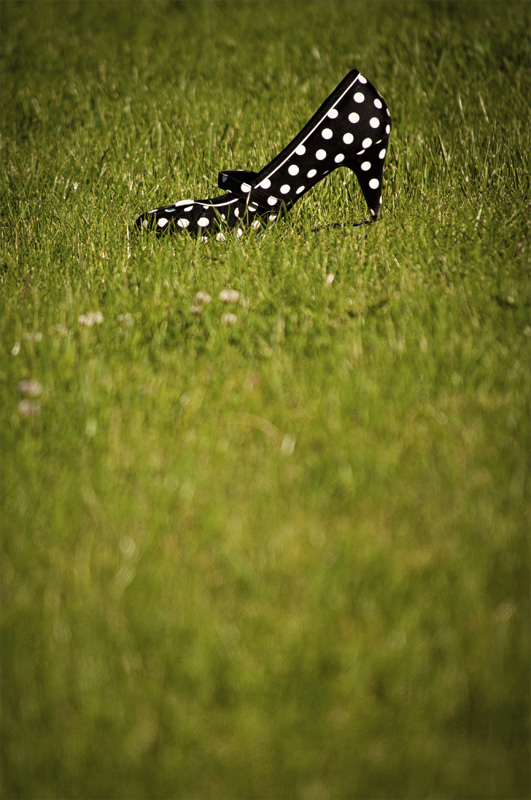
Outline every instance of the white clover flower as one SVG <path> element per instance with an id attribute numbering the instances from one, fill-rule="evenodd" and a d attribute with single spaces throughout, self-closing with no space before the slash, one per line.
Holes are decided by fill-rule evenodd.
<path id="1" fill-rule="evenodd" d="M 219 297 L 220 300 L 225 303 L 237 303 L 240 298 L 240 294 L 238 291 L 230 289 L 225 289 L 220 292 Z"/>
<path id="2" fill-rule="evenodd" d="M 54 327 L 55 332 L 61 336 L 65 337 L 69 335 L 69 330 L 65 325 L 61 324 L 56 324 Z"/>
<path id="3" fill-rule="evenodd" d="M 83 314 L 78 317 L 78 321 L 81 326 L 87 327 L 91 327 L 97 324 L 103 323 L 103 314 L 99 311 L 92 311 L 85 314 Z"/>
<path id="4" fill-rule="evenodd" d="M 33 343 L 37 343 L 42 341 L 42 333 L 39 331 L 29 332 L 25 333 L 23 338 L 26 342 Z"/>
<path id="5" fill-rule="evenodd" d="M 20 380 L 18 384 L 18 389 L 19 393 L 25 397 L 31 398 L 35 398 L 39 397 L 42 393 L 42 386 L 38 381 L 30 379 Z"/>
<path id="6" fill-rule="evenodd" d="M 19 402 L 18 407 L 18 411 L 20 416 L 25 419 L 32 418 L 40 415 L 41 409 L 41 403 L 35 400 L 24 399 Z"/>
<path id="7" fill-rule="evenodd" d="M 198 291 L 200 292 L 197 292 L 194 299 L 196 303 L 206 305 L 210 303 L 212 299 L 210 295 L 206 292 L 202 291 Z"/>

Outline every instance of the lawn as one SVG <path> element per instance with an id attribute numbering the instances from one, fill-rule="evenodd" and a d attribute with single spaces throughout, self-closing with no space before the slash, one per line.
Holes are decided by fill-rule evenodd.
<path id="1" fill-rule="evenodd" d="M 5 798 L 300 798 L 306 800 L 361 798 L 528 798 L 530 790 L 531 264 L 530 250 L 531 6 L 526 2 L 250 2 L 73 2 L 3 2 L 0 8 L 1 54 L 0 298 L 1 796 Z M 394 121 L 384 181 L 384 214 L 378 224 L 352 227 L 368 213 L 351 173 L 340 168 L 297 203 L 290 215 L 264 235 L 205 244 L 184 235 L 158 237 L 134 229 L 136 214 L 171 201 L 214 195 L 220 168 L 259 169 L 285 146 L 351 68 L 360 68 L 387 100 Z"/>

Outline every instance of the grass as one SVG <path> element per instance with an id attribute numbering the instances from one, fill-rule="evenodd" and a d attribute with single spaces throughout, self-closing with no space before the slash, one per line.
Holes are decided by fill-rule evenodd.
<path id="1" fill-rule="evenodd" d="M 6 798 L 523 798 L 529 796 L 529 593 L 531 340 L 530 187 L 530 7 L 527 3 L 47 2 L 2 3 L 0 423 L 2 568 L 2 796 Z M 289 219 L 262 237 L 202 245 L 185 237 L 155 239 L 130 229 L 136 213 L 171 200 L 211 195 L 220 168 L 258 168 L 284 146 L 353 65 L 375 83 L 391 108 L 394 124 L 384 190 L 384 218 L 375 226 L 313 231 L 316 226 L 364 219 L 361 194 L 340 169 L 296 205 Z M 213 297 L 201 314 L 193 313 L 198 290 Z M 218 299 L 225 287 L 240 292 L 236 304 Z M 100 312 L 92 327 L 78 321 L 90 312 Z"/>

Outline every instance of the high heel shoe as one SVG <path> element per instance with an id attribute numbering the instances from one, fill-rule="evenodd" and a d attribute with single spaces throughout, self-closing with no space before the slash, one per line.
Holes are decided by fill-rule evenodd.
<path id="1" fill-rule="evenodd" d="M 243 170 L 224 170 L 219 173 L 218 186 L 226 192 L 218 197 L 195 201 L 184 200 L 151 210 L 137 218 L 136 223 L 139 228 L 155 229 L 160 234 L 173 227 L 201 237 L 212 235 L 223 241 L 227 230 L 234 229 L 239 237 L 247 227 L 258 229 L 270 225 L 288 212 L 295 202 L 328 174 L 339 167 L 348 167 L 356 175 L 369 209 L 371 221 L 376 221 L 382 206 L 382 176 L 391 128 L 390 113 L 382 97 L 362 74 L 354 69 L 346 76 L 299 133 L 272 161 L 259 172 Z"/>

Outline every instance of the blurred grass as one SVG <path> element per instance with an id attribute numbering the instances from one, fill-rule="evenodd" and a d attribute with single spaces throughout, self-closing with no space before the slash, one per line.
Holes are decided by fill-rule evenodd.
<path id="1" fill-rule="evenodd" d="M 530 10 L 527 3 L 377 3 L 259 2 L 3 2 L 1 10 L 1 271 L 2 797 L 304 797 L 527 797 L 529 793 L 529 611 L 531 276 L 529 252 Z M 385 96 L 395 121 L 384 192 L 384 219 L 374 227 L 311 232 L 318 225 L 364 219 L 361 195 L 340 170 L 296 205 L 289 219 L 264 237 L 204 245 L 182 238 L 156 240 L 129 230 L 136 213 L 166 201 L 211 194 L 220 168 L 258 168 L 292 137 L 351 67 L 359 67 Z M 26 419 L 18 383 L 35 379 L 43 389 Z M 228 306 L 218 298 L 226 286 L 240 291 L 239 303 Z M 201 315 L 192 312 L 199 289 L 213 296 Z M 102 323 L 83 328 L 78 319 L 92 310 L 102 312 Z M 238 318 L 230 327 L 220 321 L 228 310 Z"/>

